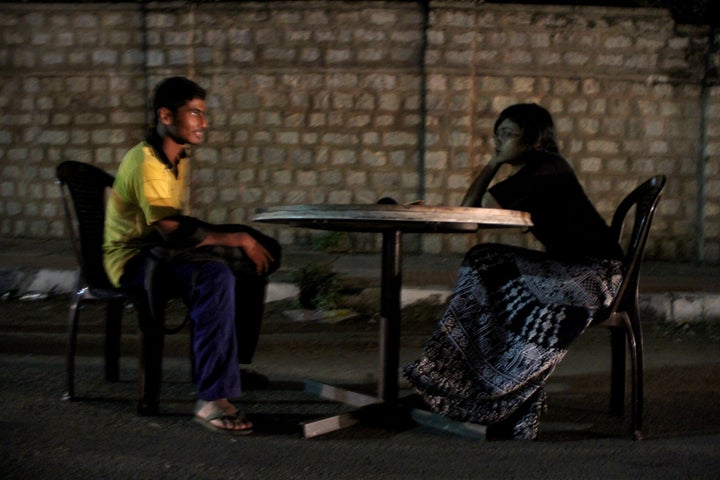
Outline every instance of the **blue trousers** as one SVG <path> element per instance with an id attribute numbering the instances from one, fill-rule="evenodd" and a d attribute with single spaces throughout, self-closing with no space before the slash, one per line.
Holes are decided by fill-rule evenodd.
<path id="1" fill-rule="evenodd" d="M 251 282 L 245 277 L 236 282 L 236 276 L 227 264 L 221 261 L 206 260 L 201 262 L 171 261 L 163 265 L 162 275 L 158 277 L 163 291 L 180 295 L 187 307 L 189 318 L 192 324 L 193 373 L 197 384 L 198 396 L 201 400 L 212 400 L 237 397 L 241 392 L 239 359 L 247 360 L 248 352 L 239 358 L 236 324 L 237 297 L 236 289 Z M 130 260 L 125 267 L 120 283 L 125 289 L 144 289 L 147 264 L 142 254 Z M 252 339 L 243 339 L 244 348 L 252 348 L 251 357 L 257 342 L 257 335 Z M 257 295 L 258 284 L 262 285 L 262 295 L 260 301 L 264 304 L 264 286 L 267 280 L 256 276 L 255 286 Z M 250 331 L 259 334 L 260 318 L 253 318 Z"/>

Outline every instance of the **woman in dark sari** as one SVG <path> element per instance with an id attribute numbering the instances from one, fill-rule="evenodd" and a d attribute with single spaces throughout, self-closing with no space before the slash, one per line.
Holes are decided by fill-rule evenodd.
<path id="1" fill-rule="evenodd" d="M 609 228 L 588 199 L 569 164 L 559 155 L 551 114 L 536 104 L 516 104 L 502 111 L 494 126 L 495 148 L 493 157 L 473 182 L 462 205 L 480 207 L 487 191 L 501 207 L 529 212 L 534 225 L 529 231 L 545 246 L 543 251 L 498 244 L 478 244 L 467 253 L 459 272 L 457 285 L 439 325 L 426 344 L 422 356 L 404 368 L 404 373 L 431 409 L 456 420 L 486 424 L 488 438 L 536 439 L 545 395 L 543 389 L 546 380 L 565 354 L 570 343 L 579 336 L 595 316 L 608 309 L 621 281 L 621 250 L 610 234 Z M 488 188 L 493 178 L 504 163 L 516 168 L 510 176 Z"/>

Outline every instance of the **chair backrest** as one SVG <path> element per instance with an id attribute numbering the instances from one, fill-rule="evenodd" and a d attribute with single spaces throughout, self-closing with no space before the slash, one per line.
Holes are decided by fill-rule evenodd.
<path id="1" fill-rule="evenodd" d="M 80 267 L 81 280 L 93 288 L 113 288 L 103 266 L 103 254 L 102 249 L 107 190 L 113 186 L 114 177 L 97 167 L 86 163 L 74 161 L 64 161 L 57 166 L 56 177 L 61 189 L 62 197 L 74 252 Z"/>
<path id="2" fill-rule="evenodd" d="M 611 225 L 611 231 L 620 244 L 624 225 L 630 211 L 634 208 L 634 218 L 632 222 L 632 230 L 625 249 L 624 268 L 624 277 L 612 307 L 612 313 L 636 307 L 637 303 L 638 285 L 640 266 L 643 259 L 646 244 L 655 210 L 660 198 L 660 194 L 666 182 L 666 176 L 658 175 L 647 180 L 635 189 L 624 198 L 615 211 Z"/>

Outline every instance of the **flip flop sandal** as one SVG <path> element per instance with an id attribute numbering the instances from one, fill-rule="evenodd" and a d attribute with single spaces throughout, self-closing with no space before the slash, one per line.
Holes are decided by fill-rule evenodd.
<path id="1" fill-rule="evenodd" d="M 224 424 L 227 422 L 231 422 L 235 425 L 242 423 L 248 423 L 243 414 L 229 414 L 221 411 L 213 414 L 211 414 L 206 417 L 195 416 L 193 420 L 208 429 L 217 432 L 235 435 L 248 435 L 254 432 L 252 427 L 241 429 L 241 430 L 224 428 L 211 423 L 214 420 L 219 420 Z"/>

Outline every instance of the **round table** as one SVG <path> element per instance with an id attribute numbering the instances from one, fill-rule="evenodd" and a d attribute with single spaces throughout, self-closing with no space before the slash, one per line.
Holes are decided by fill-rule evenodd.
<path id="1" fill-rule="evenodd" d="M 527 228 L 533 225 L 527 212 L 489 208 L 389 204 L 331 204 L 327 205 L 296 205 L 280 206 L 258 209 L 251 220 L 258 222 L 282 224 L 297 227 L 337 231 L 383 233 L 381 290 L 378 398 L 383 402 L 396 402 L 398 395 L 398 372 L 399 366 L 401 294 L 402 271 L 401 266 L 401 237 L 403 233 L 473 233 L 482 228 Z"/>
<path id="2" fill-rule="evenodd" d="M 348 204 L 329 205 L 297 205 L 281 206 L 257 209 L 252 221 L 284 224 L 299 227 L 340 231 L 375 232 L 400 231 L 406 233 L 441 233 L 474 232 L 481 228 L 518 227 L 529 227 L 533 225 L 527 212 L 490 208 L 485 208 L 390 204 L 370 204 L 366 205 Z"/>

